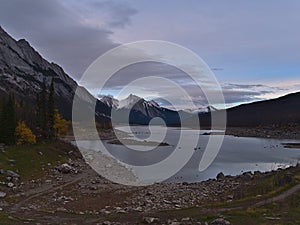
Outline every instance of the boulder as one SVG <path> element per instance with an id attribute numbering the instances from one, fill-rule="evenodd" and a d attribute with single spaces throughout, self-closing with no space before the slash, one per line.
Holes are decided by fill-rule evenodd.
<path id="1" fill-rule="evenodd" d="M 217 177 L 217 180 L 222 180 L 226 177 L 225 176 L 221 171 L 218 175 L 217 173 L 216 179 Z"/>
<path id="2" fill-rule="evenodd" d="M 56 167 L 55 169 L 62 173 L 66 174 L 70 173 L 75 172 L 75 169 L 67 163 L 65 163 L 61 165 Z"/>
<path id="3" fill-rule="evenodd" d="M 253 175 L 252 172 L 248 171 L 250 172 L 245 172 L 242 174 L 242 178 L 245 180 L 249 180 L 248 181 L 252 179 L 253 179 Z"/>

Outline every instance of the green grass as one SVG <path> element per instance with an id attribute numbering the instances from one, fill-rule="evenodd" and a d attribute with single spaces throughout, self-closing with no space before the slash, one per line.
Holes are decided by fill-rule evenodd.
<path id="1" fill-rule="evenodd" d="M 17 221 L 18 223 L 18 219 L 12 217 L 7 213 L 0 213 L 0 224 L 2 225 L 6 224 L 4 225 L 8 225 L 12 224 L 10 225 L 16 224 Z"/>
<path id="2" fill-rule="evenodd" d="M 223 215 L 230 221 L 234 224 L 246 224 L 244 225 L 251 224 L 280 224 L 284 225 L 289 224 L 300 224 L 300 190 L 294 194 L 283 201 L 277 203 L 273 203 L 260 207 L 249 208 L 244 210 L 236 210 L 224 213 Z M 275 220 L 268 219 L 268 217 L 275 218 L 279 218 Z"/>
<path id="3" fill-rule="evenodd" d="M 0 169 L 11 170 L 19 174 L 20 174 L 21 178 L 26 180 L 32 178 L 42 175 L 44 169 L 57 165 L 66 161 L 67 160 L 68 152 L 75 148 L 71 145 L 66 143 L 60 142 L 49 142 L 47 143 L 42 143 L 34 145 L 20 146 L 9 146 L 5 148 L 5 152 L 0 154 Z M 15 160 L 14 162 L 10 162 L 9 160 Z"/>

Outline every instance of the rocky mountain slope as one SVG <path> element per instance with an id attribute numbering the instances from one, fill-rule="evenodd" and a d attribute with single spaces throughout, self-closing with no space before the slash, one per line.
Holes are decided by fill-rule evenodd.
<path id="1" fill-rule="evenodd" d="M 71 119 L 72 111 L 72 103 L 74 94 L 78 84 L 69 76 L 64 71 L 59 65 L 47 61 L 24 39 L 16 41 L 0 27 L 0 96 L 6 96 L 11 93 L 14 93 L 17 99 L 21 99 L 28 102 L 34 102 L 43 82 L 44 80 L 48 86 L 53 78 L 54 82 L 55 90 L 55 102 L 56 106 L 66 119 Z M 98 121 L 105 121 L 109 120 L 110 108 L 101 102 L 97 100 L 96 108 L 96 113 Z M 96 100 L 87 90 L 80 86 L 81 99 L 86 102 L 96 101 Z"/>

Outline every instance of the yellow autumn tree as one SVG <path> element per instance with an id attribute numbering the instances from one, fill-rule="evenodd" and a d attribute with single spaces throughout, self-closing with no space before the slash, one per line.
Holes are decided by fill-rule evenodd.
<path id="1" fill-rule="evenodd" d="M 54 119 L 54 124 L 53 128 L 55 133 L 55 137 L 57 138 L 60 137 L 64 137 L 67 133 L 68 126 L 68 122 L 64 119 L 62 117 L 58 112 L 59 111 L 55 110 Z"/>
<path id="2" fill-rule="evenodd" d="M 16 140 L 16 144 L 18 145 L 29 144 L 35 144 L 36 142 L 36 137 L 32 132 L 29 127 L 27 127 L 24 121 L 19 121 L 15 131 Z"/>

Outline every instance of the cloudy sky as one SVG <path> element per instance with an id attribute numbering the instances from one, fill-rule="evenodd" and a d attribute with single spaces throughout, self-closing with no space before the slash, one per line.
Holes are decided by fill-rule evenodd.
<path id="1" fill-rule="evenodd" d="M 223 88 L 225 99 L 229 106 L 247 102 L 276 97 L 288 93 L 300 90 L 300 12 L 300 2 L 296 0 L 260 0 L 246 1 L 230 0 L 226 1 L 178 0 L 126 0 L 62 0 L 0 0 L 0 25 L 16 39 L 25 38 L 47 59 L 61 65 L 70 76 L 79 81 L 86 68 L 98 57 L 110 49 L 128 42 L 148 39 L 170 41 L 188 48 L 198 54 L 211 68 Z M 116 94 L 121 87 L 134 78 L 138 78 L 141 74 L 158 75 L 164 74 L 168 79 L 180 81 L 199 105 L 204 104 L 197 88 L 184 79 L 185 74 L 169 66 L 154 64 L 138 65 L 124 69 L 110 82 L 106 85 L 105 94 Z M 145 97 L 161 98 L 168 97 L 179 98 L 174 90 L 160 92 L 156 84 L 148 87 L 134 89 L 135 94 Z"/>

